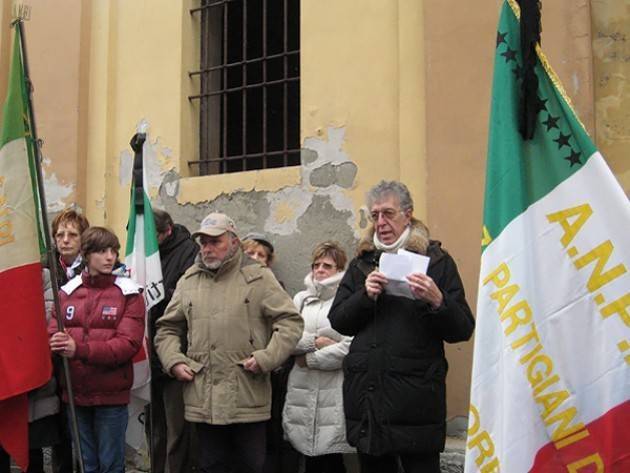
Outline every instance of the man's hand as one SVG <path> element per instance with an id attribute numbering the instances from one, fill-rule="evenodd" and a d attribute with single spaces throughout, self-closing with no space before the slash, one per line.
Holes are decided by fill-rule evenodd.
<path id="1" fill-rule="evenodd" d="M 178 381 L 187 382 L 193 381 L 195 374 L 193 370 L 183 362 L 181 362 L 174 365 L 171 369 L 171 373 Z"/>
<path id="2" fill-rule="evenodd" d="M 387 278 L 381 273 L 374 269 L 367 277 L 365 282 L 365 286 L 367 294 L 371 299 L 375 300 L 382 291 L 388 282 Z"/>
<path id="3" fill-rule="evenodd" d="M 431 304 L 434 309 L 440 307 L 443 301 L 443 295 L 431 277 L 421 273 L 411 273 L 407 278 L 412 293 L 416 299 L 423 300 Z"/>
<path id="4" fill-rule="evenodd" d="M 332 339 L 328 337 L 323 336 L 319 336 L 315 338 L 315 345 L 318 350 L 330 345 L 337 343 Z"/>
<path id="5" fill-rule="evenodd" d="M 52 352 L 58 354 L 67 358 L 73 358 L 75 354 L 76 350 L 76 343 L 72 337 L 65 331 L 63 332 L 57 332 L 53 334 L 49 341 L 50 347 Z"/>
<path id="6" fill-rule="evenodd" d="M 248 358 L 248 359 L 244 361 L 242 365 L 244 369 L 253 373 L 261 373 L 262 371 L 256 360 L 253 355 Z"/>

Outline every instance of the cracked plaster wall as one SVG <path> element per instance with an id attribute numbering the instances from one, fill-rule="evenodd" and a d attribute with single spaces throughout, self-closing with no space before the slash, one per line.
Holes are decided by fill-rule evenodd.
<path id="1" fill-rule="evenodd" d="M 176 222 L 184 225 L 191 231 L 197 229 L 204 216 L 213 211 L 224 212 L 235 219 L 241 237 L 252 231 L 263 232 L 267 235 L 276 248 L 276 258 L 273 270 L 292 295 L 303 288 L 303 279 L 309 269 L 311 250 L 320 241 L 332 239 L 338 241 L 351 257 L 361 230 L 367 223 L 365 218 L 357 218 L 352 200 L 345 192 L 354 186 L 358 169 L 344 150 L 345 128 L 330 127 L 326 139 L 316 138 L 306 138 L 303 145 L 299 184 L 281 186 L 276 190 L 238 190 L 227 192 L 200 202 L 187 201 L 187 196 L 181 193 L 181 180 L 194 178 L 181 178 L 174 168 L 166 169 L 169 163 L 165 161 L 159 162 L 159 153 L 152 152 L 148 153 L 149 180 L 151 188 L 159 182 L 159 191 L 154 204 L 168 211 Z M 120 156 L 120 186 L 129 186 L 132 152 L 123 152 Z M 152 147 L 157 141 L 151 141 Z M 359 221 L 359 228 L 354 224 Z"/>
<path id="2" fill-rule="evenodd" d="M 84 195 L 84 183 L 81 160 L 84 155 L 82 127 L 84 122 L 82 101 L 84 89 L 81 81 L 84 71 L 80 56 L 85 47 L 82 37 L 81 16 L 85 5 L 79 0 L 69 0 L 62 2 L 51 2 L 44 0 L 30 0 L 27 4 L 30 11 L 29 19 L 25 23 L 25 34 L 28 51 L 29 72 L 33 87 L 33 100 L 38 136 L 42 143 L 43 173 L 48 212 L 51 216 L 71 204 L 80 205 Z M 21 3 L 8 0 L 0 3 L 0 93 L 0 103 L 4 103 L 14 30 L 11 26 L 13 3 Z"/>
<path id="3" fill-rule="evenodd" d="M 73 184 L 65 184 L 59 180 L 55 172 L 46 172 L 44 169 L 44 182 L 46 197 L 46 204 L 48 213 L 50 214 L 59 212 L 68 206 L 71 201 L 71 197 L 74 197 L 75 185 Z"/>
<path id="4" fill-rule="evenodd" d="M 593 0 L 591 4 L 594 84 L 596 119 L 596 137 L 597 145 L 623 186 L 626 194 L 630 196 L 630 118 L 630 0 Z"/>

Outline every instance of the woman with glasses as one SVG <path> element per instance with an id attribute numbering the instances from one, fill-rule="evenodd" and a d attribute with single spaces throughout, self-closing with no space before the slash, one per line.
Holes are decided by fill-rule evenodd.
<path id="1" fill-rule="evenodd" d="M 343 411 L 342 388 L 343 381 L 342 362 L 348 351 L 351 340 L 332 329 L 328 320 L 328 313 L 340 282 L 343 277 L 347 258 L 343 249 L 335 242 L 323 242 L 313 250 L 311 270 L 305 278 L 306 289 L 295 296 L 294 301 L 304 320 L 304 332 L 295 350 L 295 364 L 289 376 L 288 389 L 283 414 L 283 425 L 286 436 L 294 447 L 305 456 L 305 473 L 346 473 L 342 454 L 355 451 L 346 443 Z"/>

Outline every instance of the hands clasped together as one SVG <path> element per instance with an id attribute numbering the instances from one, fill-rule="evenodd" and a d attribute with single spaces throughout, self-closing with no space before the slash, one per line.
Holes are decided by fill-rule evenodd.
<path id="1" fill-rule="evenodd" d="M 189 382 L 194 380 L 195 373 L 186 363 L 182 362 L 174 365 L 171 369 L 171 374 L 178 380 L 184 382 Z M 262 371 L 256 360 L 253 355 L 248 358 L 242 363 L 242 368 L 255 374 L 263 372 Z"/>
<path id="2" fill-rule="evenodd" d="M 328 337 L 324 336 L 316 336 L 314 342 L 315 346 L 317 350 L 319 350 L 327 346 L 333 345 L 338 342 Z M 298 366 L 303 368 L 307 367 L 306 356 L 304 353 L 303 355 L 299 355 L 295 357 L 295 362 Z"/>
<path id="3" fill-rule="evenodd" d="M 430 276 L 420 273 L 411 273 L 407 278 L 411 291 L 415 298 L 421 300 L 428 302 L 434 308 L 438 308 L 442 303 L 443 299 L 443 295 L 441 291 Z M 376 300 L 377 296 L 382 293 L 388 282 L 387 278 L 380 272 L 374 269 L 367 277 L 365 283 L 365 287 L 367 294 L 371 299 Z"/>

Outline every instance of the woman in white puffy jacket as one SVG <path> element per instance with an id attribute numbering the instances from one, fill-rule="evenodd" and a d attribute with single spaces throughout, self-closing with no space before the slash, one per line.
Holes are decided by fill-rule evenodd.
<path id="1" fill-rule="evenodd" d="M 336 242 L 325 242 L 318 245 L 313 252 L 311 271 L 305 278 L 306 289 L 295 296 L 294 301 L 304 320 L 304 332 L 294 352 L 295 364 L 289 376 L 286 400 L 283 411 L 283 427 L 287 438 L 298 451 L 305 455 L 305 473 L 345 473 L 342 454 L 355 451 L 346 442 L 342 389 L 343 379 L 342 362 L 348 351 L 352 337 L 345 337 L 332 329 L 328 320 L 328 313 L 343 275 L 347 259 L 345 252 Z"/>

